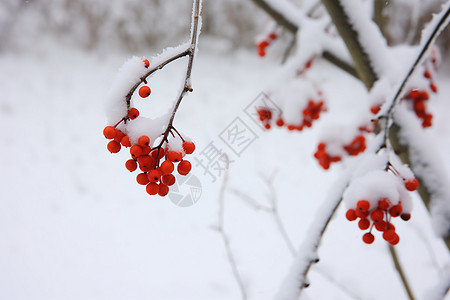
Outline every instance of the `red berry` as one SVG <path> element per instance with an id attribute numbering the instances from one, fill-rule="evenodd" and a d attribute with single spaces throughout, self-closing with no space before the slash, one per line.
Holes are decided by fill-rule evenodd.
<path id="1" fill-rule="evenodd" d="M 195 144 L 193 142 L 185 141 L 182 146 L 183 146 L 183 149 L 186 154 L 192 154 L 194 152 L 195 148 Z"/>
<path id="2" fill-rule="evenodd" d="M 163 197 L 167 195 L 169 191 L 169 187 L 166 185 L 162 183 L 159 184 L 159 189 L 158 194 Z"/>
<path id="3" fill-rule="evenodd" d="M 436 85 L 433 83 L 430 84 L 430 89 L 435 93 L 437 93 L 438 90 Z"/>
<path id="4" fill-rule="evenodd" d="M 174 171 L 174 166 L 173 162 L 166 160 L 161 164 L 160 168 L 163 175 L 170 174 Z"/>
<path id="5" fill-rule="evenodd" d="M 142 151 L 142 147 L 138 145 L 133 145 L 130 149 L 130 153 L 132 157 L 137 159 L 140 155 L 141 157 Z"/>
<path id="6" fill-rule="evenodd" d="M 179 164 L 178 163 L 177 170 L 180 175 L 186 175 L 190 172 L 191 168 L 192 167 L 190 162 L 186 160 L 182 160 Z"/>
<path id="7" fill-rule="evenodd" d="M 370 207 L 370 203 L 366 200 L 361 200 L 357 202 L 357 208 L 360 210 L 364 211 L 368 211 Z"/>
<path id="8" fill-rule="evenodd" d="M 149 146 L 144 146 L 142 147 L 142 151 L 141 155 L 149 155 L 151 150 L 151 147 Z"/>
<path id="9" fill-rule="evenodd" d="M 139 90 L 139 95 L 143 98 L 144 98 L 148 97 L 151 93 L 151 89 L 147 86 L 142 86 Z"/>
<path id="10" fill-rule="evenodd" d="M 431 73 L 429 71 L 425 71 L 424 73 L 424 77 L 429 79 L 430 77 L 431 79 Z"/>
<path id="11" fill-rule="evenodd" d="M 377 209 L 373 211 L 372 210 L 371 216 L 370 214 L 372 220 L 375 222 L 378 222 L 384 219 L 384 214 L 382 210 L 378 209 Z"/>
<path id="12" fill-rule="evenodd" d="M 160 159 L 164 157 L 165 153 L 165 152 L 164 148 L 156 148 L 158 149 L 154 149 L 151 153 L 151 156 L 155 158 L 156 159 L 158 155 L 159 159 Z"/>
<path id="13" fill-rule="evenodd" d="M 363 242 L 367 244 L 371 244 L 373 243 L 375 238 L 374 235 L 369 232 L 365 234 L 364 233 L 362 240 L 363 238 Z"/>
<path id="14" fill-rule="evenodd" d="M 389 214 L 393 217 L 398 217 L 402 212 L 402 207 L 400 203 L 396 205 L 395 205 L 389 209 Z"/>
<path id="15" fill-rule="evenodd" d="M 121 131 L 117 129 L 116 128 L 116 133 L 114 139 L 116 141 L 119 143 L 120 143 L 122 139 L 125 135 L 126 134 Z"/>
<path id="16" fill-rule="evenodd" d="M 285 124 L 283 119 L 281 118 L 280 118 L 276 121 L 276 125 L 280 127 L 284 126 L 284 124 Z"/>
<path id="17" fill-rule="evenodd" d="M 103 131 L 104 136 L 108 139 L 113 139 L 115 137 L 116 133 L 116 129 L 112 126 L 106 126 Z"/>
<path id="18" fill-rule="evenodd" d="M 420 94 L 421 99 L 426 100 L 430 99 L 429 98 L 429 95 L 427 91 L 421 91 Z"/>
<path id="19" fill-rule="evenodd" d="M 168 150 L 166 154 L 168 160 L 174 162 L 178 162 L 182 160 L 182 153 L 180 152 L 172 151 Z"/>
<path id="20" fill-rule="evenodd" d="M 346 213 L 346 217 L 349 221 L 353 221 L 357 219 L 356 213 L 355 210 L 351 209 L 349 209 Z"/>
<path id="21" fill-rule="evenodd" d="M 357 209 L 356 211 L 355 209 L 356 216 L 359 218 L 363 219 L 368 217 L 370 213 L 368 212 L 370 211 L 362 211 L 364 210 Z"/>
<path id="22" fill-rule="evenodd" d="M 394 238 L 393 239 L 389 241 L 389 244 L 393 246 L 399 243 L 400 239 L 398 235 L 396 234 Z"/>
<path id="23" fill-rule="evenodd" d="M 150 142 L 150 140 L 148 136 L 141 136 L 138 140 L 138 144 L 143 147 L 146 146 L 148 146 Z"/>
<path id="24" fill-rule="evenodd" d="M 137 175 L 136 180 L 139 183 L 137 184 L 143 185 L 147 185 L 149 182 L 149 180 L 146 173 L 141 173 Z"/>
<path id="25" fill-rule="evenodd" d="M 369 220 L 364 218 L 365 219 L 361 219 L 358 223 L 358 227 L 362 230 L 365 230 L 369 228 L 370 226 L 370 222 Z"/>
<path id="26" fill-rule="evenodd" d="M 159 185 L 157 183 L 151 182 L 147 184 L 146 188 L 146 192 L 150 195 L 156 195 L 159 191 Z"/>
<path id="27" fill-rule="evenodd" d="M 419 113 L 424 113 L 426 109 L 426 105 L 424 101 L 415 101 L 414 105 L 414 109 L 417 115 L 417 113 L 421 114 Z"/>
<path id="28" fill-rule="evenodd" d="M 148 172 L 149 171 L 155 167 L 155 162 L 154 158 L 148 155 L 141 155 L 138 159 L 139 168 L 144 172 Z"/>
<path id="29" fill-rule="evenodd" d="M 150 182 L 156 182 L 160 181 L 162 175 L 160 169 L 154 169 L 150 171 L 149 171 L 147 175 L 148 178 Z"/>
<path id="30" fill-rule="evenodd" d="M 269 130 L 270 128 L 271 130 L 271 125 L 268 123 L 264 125 L 265 129 Z"/>
<path id="31" fill-rule="evenodd" d="M 404 213 L 400 215 L 401 219 L 404 219 L 402 220 L 406 221 L 410 220 L 411 216 L 409 213 Z"/>
<path id="32" fill-rule="evenodd" d="M 388 242 L 394 239 L 397 235 L 395 231 L 396 230 L 391 229 L 387 229 L 389 230 L 384 231 L 383 235 L 383 239 L 387 241 Z"/>
<path id="33" fill-rule="evenodd" d="M 272 40 L 275 40 L 277 38 L 277 34 L 272 32 L 272 33 L 269 34 L 269 38 Z"/>
<path id="34" fill-rule="evenodd" d="M 116 142 L 118 141 L 113 140 L 111 141 L 107 144 L 107 149 L 112 153 L 118 153 L 120 151 L 121 147 L 120 143 Z"/>
<path id="35" fill-rule="evenodd" d="M 381 107 L 379 106 L 374 106 L 370 109 L 373 115 L 374 113 L 375 115 L 380 111 Z"/>
<path id="36" fill-rule="evenodd" d="M 261 49 L 265 49 L 268 45 L 269 47 L 269 42 L 265 40 L 261 41 L 259 44 L 258 42 L 257 48 L 261 50 Z"/>
<path id="37" fill-rule="evenodd" d="M 125 135 L 121 140 L 121 144 L 125 147 L 131 147 L 131 143 L 129 139 L 129 136 Z"/>
<path id="38" fill-rule="evenodd" d="M 136 119 L 139 115 L 139 111 L 135 108 L 131 108 L 128 113 L 128 117 L 132 120 Z"/>
<path id="39" fill-rule="evenodd" d="M 384 231 L 387 229 L 387 222 L 383 220 L 373 223 L 375 224 L 375 228 L 379 231 L 383 232 Z"/>
<path id="40" fill-rule="evenodd" d="M 414 178 L 412 179 L 410 179 L 405 182 L 405 186 L 408 191 L 414 191 L 418 188 L 419 184 L 418 180 Z"/>
<path id="41" fill-rule="evenodd" d="M 386 222 L 386 230 L 389 230 L 390 229 L 395 231 L 395 227 L 392 223 L 388 222 Z"/>
<path id="42" fill-rule="evenodd" d="M 146 68 L 150 67 L 149 66 L 149 60 L 145 58 L 142 58 L 142 62 L 143 61 Z"/>
<path id="43" fill-rule="evenodd" d="M 411 90 L 408 95 L 409 98 L 414 99 L 414 100 L 419 98 L 420 96 L 420 91 L 418 90 Z"/>
<path id="44" fill-rule="evenodd" d="M 427 128 L 427 127 L 431 127 L 432 125 L 432 121 L 433 115 L 429 113 L 430 114 L 425 114 L 424 118 L 422 119 L 424 119 L 422 125 L 422 127 Z"/>
<path id="45" fill-rule="evenodd" d="M 390 206 L 391 205 L 389 200 L 386 198 L 384 198 L 380 200 L 379 199 L 378 206 L 381 210 L 387 210 Z"/>
<path id="46" fill-rule="evenodd" d="M 161 180 L 162 182 L 163 183 L 169 186 L 173 185 L 175 183 L 176 179 L 174 175 L 170 174 L 165 174 L 167 175 L 163 175 Z"/>
<path id="47" fill-rule="evenodd" d="M 131 172 L 135 171 L 137 168 L 137 164 L 135 160 L 131 159 L 130 159 L 126 161 L 125 165 L 127 169 Z"/>

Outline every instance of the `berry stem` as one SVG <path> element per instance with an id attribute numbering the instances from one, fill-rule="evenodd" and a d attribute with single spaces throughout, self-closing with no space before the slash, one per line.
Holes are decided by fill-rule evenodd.
<path id="1" fill-rule="evenodd" d="M 182 142 L 186 142 L 185 141 L 181 135 L 177 130 L 175 127 L 173 127 L 171 128 L 175 131 L 182 141 Z"/>
<path id="2" fill-rule="evenodd" d="M 136 84 L 130 89 L 128 93 L 125 97 L 125 99 L 127 106 L 127 115 L 131 105 L 131 98 L 134 93 L 141 83 L 147 83 L 147 79 L 150 75 L 159 70 L 163 68 L 168 64 L 182 57 L 189 55 L 191 49 L 187 49 L 182 52 L 175 55 L 162 62 L 162 63 L 155 67 L 149 70 L 146 74 L 142 76 Z M 128 119 L 128 116 L 126 116 L 125 119 Z"/>
<path id="3" fill-rule="evenodd" d="M 394 263 L 396 269 L 399 275 L 405 289 L 406 293 L 407 293 L 410 300 L 415 300 L 415 298 L 408 283 L 402 267 L 400 263 L 395 249 L 393 246 L 389 245 L 389 247 L 390 253 Z"/>
<path id="4" fill-rule="evenodd" d="M 177 130 L 173 126 L 173 122 L 177 111 L 179 107 L 184 96 L 189 92 L 193 92 L 193 89 L 190 83 L 191 79 L 191 75 L 193 64 L 193 60 L 195 55 L 197 44 L 197 39 L 199 32 L 199 19 L 201 0 L 194 0 L 194 11 L 192 19 L 192 25 L 191 40 L 190 47 L 185 51 L 189 58 L 187 69 L 184 81 L 184 87 L 180 93 L 176 102 L 172 110 L 171 116 L 165 131 L 164 130 L 163 137 L 161 143 L 156 147 L 160 148 L 164 142 L 168 141 L 167 138 L 172 129 L 179 134 Z"/>

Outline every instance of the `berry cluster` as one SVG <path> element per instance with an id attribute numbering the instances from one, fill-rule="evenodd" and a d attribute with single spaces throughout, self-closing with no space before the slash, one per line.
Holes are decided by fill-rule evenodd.
<path id="1" fill-rule="evenodd" d="M 424 128 L 433 126 L 432 125 L 432 121 L 433 115 L 430 113 L 426 111 L 427 105 L 427 100 L 429 99 L 429 95 L 427 91 L 426 91 L 414 89 L 409 91 L 403 99 L 411 102 L 412 104 L 417 117 L 422 120 L 422 127 Z"/>
<path id="2" fill-rule="evenodd" d="M 112 140 L 107 144 L 107 149 L 112 153 L 118 153 L 122 146 L 130 149 L 131 158 L 125 162 L 126 169 L 133 173 L 139 168 L 141 172 L 137 175 L 136 180 L 138 184 L 146 186 L 147 193 L 151 195 L 158 195 L 163 196 L 167 195 L 169 191 L 169 187 L 175 183 L 176 179 L 173 173 L 176 167 L 178 174 L 183 175 L 187 175 L 191 170 L 191 164 L 188 160 L 184 159 L 185 155 L 194 153 L 195 148 L 195 144 L 189 141 L 183 140 L 182 147 L 182 151 L 172 150 L 170 144 L 166 144 L 164 148 L 162 143 L 152 149 L 149 136 L 140 136 L 136 144 L 131 144 L 129 136 L 113 126 L 106 126 L 103 131 L 106 138 Z"/>
<path id="3" fill-rule="evenodd" d="M 411 103 L 417 117 L 421 119 L 423 128 L 431 127 L 433 115 L 427 111 L 427 103 L 429 99 L 429 94 L 426 87 L 421 89 L 412 89 L 407 92 L 403 99 Z M 428 82 L 428 87 L 430 92 L 437 93 L 438 89 L 433 78 L 438 68 L 439 58 L 439 54 L 436 48 L 432 48 L 431 50 L 430 56 L 424 63 L 424 71 L 423 76 Z"/>
<path id="4" fill-rule="evenodd" d="M 131 158 L 125 162 L 126 169 L 134 173 L 138 168 L 141 172 L 137 175 L 136 180 L 138 184 L 146 186 L 147 194 L 164 196 L 168 194 L 170 186 L 177 182 L 173 173 L 176 168 L 179 175 L 187 175 L 191 170 L 191 163 L 184 159 L 185 155 L 194 153 L 195 147 L 194 143 L 184 139 L 175 128 L 170 125 L 163 135 L 162 140 L 151 147 L 152 143 L 148 136 L 142 134 L 134 143 L 126 133 L 127 126 L 123 126 L 121 131 L 118 127 L 122 123 L 129 126 L 131 121 L 139 117 L 139 111 L 135 108 L 129 108 L 126 116 L 113 126 L 106 126 L 103 131 L 104 136 L 109 140 L 107 147 L 108 151 L 112 153 L 119 153 L 122 147 L 129 148 Z M 182 141 L 182 147 L 180 149 L 172 148 L 168 141 L 168 135 L 171 134 L 175 138 L 174 131 Z M 139 94 L 143 99 L 150 95 L 151 91 L 149 87 L 145 85 L 139 89 Z M 143 59 L 146 69 L 149 65 L 149 60 Z"/>
<path id="5" fill-rule="evenodd" d="M 390 199 L 384 198 L 378 201 L 378 207 L 370 207 L 370 202 L 366 200 L 358 200 L 356 209 L 349 209 L 346 213 L 346 218 L 350 221 L 356 221 L 359 217 L 358 226 L 361 230 L 365 230 L 369 229 L 369 231 L 364 234 L 362 238 L 365 243 L 369 244 L 373 243 L 375 237 L 372 233 L 373 226 L 377 230 L 383 233 L 383 239 L 387 241 L 390 245 L 397 245 L 400 239 L 395 230 L 395 226 L 390 222 L 392 217 L 393 218 L 400 216 L 403 220 L 408 221 L 411 216 L 409 213 L 402 213 L 403 210 L 401 202 L 395 205 L 392 205 Z"/>
<path id="6" fill-rule="evenodd" d="M 317 101 L 309 100 L 306 107 L 303 109 L 301 122 L 298 124 L 290 124 L 285 121 L 280 114 L 275 123 L 279 128 L 285 126 L 288 130 L 293 131 L 293 130 L 302 131 L 305 127 L 309 129 L 312 125 L 313 121 L 320 119 L 320 113 L 326 110 L 323 100 Z M 266 129 L 271 129 L 272 125 L 271 124 L 273 117 L 272 111 L 262 108 L 257 110 L 258 115 L 261 122 L 262 122 Z"/>
<path id="7" fill-rule="evenodd" d="M 363 231 L 369 230 L 362 237 L 363 241 L 368 244 L 372 244 L 375 238 L 372 232 L 373 228 L 382 233 L 383 239 L 392 245 L 397 245 L 400 239 L 395 229 L 395 227 L 391 222 L 392 218 L 400 217 L 403 221 L 408 221 L 411 217 L 410 211 L 411 207 L 411 200 L 407 193 L 416 190 L 419 185 L 418 180 L 413 177 L 405 178 L 388 162 L 386 169 L 372 175 L 367 182 L 372 185 L 375 184 L 374 180 L 382 180 L 382 184 L 374 187 L 366 187 L 372 190 L 371 195 L 366 195 L 365 200 L 358 200 L 355 207 L 348 209 L 346 213 L 346 217 L 350 222 L 359 219 L 358 226 Z M 385 194 L 382 192 L 378 195 L 373 195 L 379 186 L 383 186 L 387 191 L 393 187 L 398 191 L 397 197 L 395 194 Z M 389 184 L 379 177 L 389 178 L 389 182 L 394 185 L 389 186 Z M 387 174 L 390 170 L 392 175 Z M 358 185 L 362 183 L 361 180 Z"/>
<path id="8" fill-rule="evenodd" d="M 331 163 L 338 162 L 343 158 L 339 155 L 333 155 L 328 152 L 326 148 L 328 146 L 323 142 L 319 144 L 317 150 L 313 156 L 318 160 L 320 166 L 325 169 L 329 169 Z M 366 147 L 366 138 L 362 135 L 358 135 L 353 139 L 351 143 L 342 146 L 342 148 L 348 155 L 352 156 L 356 156 L 361 153 L 365 151 Z"/>
<path id="9" fill-rule="evenodd" d="M 277 39 L 277 34 L 273 32 L 271 32 L 266 38 L 259 42 L 258 42 L 256 46 L 258 51 L 258 56 L 263 57 L 266 55 L 266 49 L 273 41 Z"/>

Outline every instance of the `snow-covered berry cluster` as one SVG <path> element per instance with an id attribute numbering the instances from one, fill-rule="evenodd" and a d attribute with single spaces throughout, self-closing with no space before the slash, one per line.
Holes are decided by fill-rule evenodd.
<path id="1" fill-rule="evenodd" d="M 419 87 L 413 87 L 403 96 L 402 100 L 408 102 L 410 106 L 414 111 L 416 115 L 422 122 L 422 128 L 432 127 L 432 121 L 433 115 L 427 110 L 428 102 L 430 97 L 430 93 L 437 93 L 438 89 L 434 79 L 437 71 L 440 60 L 439 52 L 436 47 L 432 47 L 429 57 L 425 61 L 422 66 L 424 68 L 422 81 L 424 78 L 427 83 L 424 87 L 423 84 Z"/>
<path id="2" fill-rule="evenodd" d="M 320 113 L 326 110 L 323 100 L 309 100 L 306 107 L 302 111 L 300 115 L 300 122 L 296 124 L 294 123 L 287 123 L 283 118 L 281 113 L 274 123 L 279 127 L 285 126 L 290 131 L 296 130 L 297 131 L 301 131 L 305 128 L 311 128 L 313 121 L 320 119 Z M 273 116 L 272 112 L 267 109 L 261 108 L 257 110 L 260 122 L 261 121 L 266 129 L 271 129 L 272 126 Z"/>
<path id="3" fill-rule="evenodd" d="M 271 43 L 277 39 L 278 35 L 274 32 L 270 32 L 264 39 L 258 41 L 256 45 L 258 56 L 263 57 L 266 55 L 266 49 Z"/>
<path id="4" fill-rule="evenodd" d="M 427 100 L 429 100 L 429 95 L 427 91 L 414 89 L 408 92 L 403 99 L 411 103 L 414 111 L 417 117 L 422 120 L 422 128 L 431 127 L 432 125 L 432 121 L 433 115 L 427 111 Z"/>
<path id="5" fill-rule="evenodd" d="M 331 151 L 327 151 L 327 144 L 324 142 L 319 143 L 317 150 L 314 154 L 314 156 L 318 161 L 320 166 L 325 169 L 329 169 L 331 163 L 341 161 L 343 153 L 344 154 L 352 156 L 356 156 L 361 153 L 365 151 L 366 147 L 366 137 L 362 135 L 358 135 L 348 144 L 341 145 L 339 151 L 334 151 L 340 154 L 335 154 Z M 339 146 L 334 144 L 332 148 L 336 149 L 336 145 L 338 148 Z"/>
<path id="6" fill-rule="evenodd" d="M 358 220 L 358 228 L 366 232 L 362 238 L 365 243 L 370 244 L 375 241 L 374 228 L 382 234 L 383 239 L 392 245 L 398 244 L 400 238 L 391 220 L 398 217 L 407 222 L 411 218 L 412 202 L 409 192 L 415 191 L 420 185 L 406 166 L 402 166 L 402 174 L 398 171 L 388 162 L 388 167 L 384 170 L 372 170 L 352 181 L 344 194 L 344 200 L 347 204 L 346 218 L 350 221 L 354 221 Z M 407 177 L 402 177 L 406 174 Z"/>
<path id="7" fill-rule="evenodd" d="M 177 181 L 174 175 L 173 175 L 175 168 L 180 175 L 187 175 L 191 170 L 191 163 L 185 159 L 185 156 L 193 153 L 195 149 L 195 144 L 182 136 L 170 123 L 165 130 L 162 122 L 158 119 L 154 120 L 140 116 L 139 110 L 134 107 L 128 107 L 126 116 L 122 118 L 114 125 L 109 125 L 104 128 L 103 133 L 106 139 L 110 140 L 107 145 L 108 151 L 112 153 L 119 153 L 122 147 L 129 148 L 130 158 L 125 163 L 126 170 L 133 172 L 139 169 L 140 171 L 136 178 L 137 183 L 146 186 L 146 190 L 149 195 L 158 195 L 163 196 L 167 195 L 171 186 Z M 147 98 L 151 93 L 151 88 L 147 85 L 142 85 L 139 89 L 138 95 L 142 98 Z M 148 68 L 150 64 L 147 59 L 142 59 L 145 68 Z M 145 130 L 149 133 L 144 134 Z M 131 64 L 136 63 L 132 61 Z"/>

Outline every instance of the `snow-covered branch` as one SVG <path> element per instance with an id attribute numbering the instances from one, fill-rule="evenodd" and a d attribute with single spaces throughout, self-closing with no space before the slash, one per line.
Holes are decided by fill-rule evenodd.
<path id="1" fill-rule="evenodd" d="M 252 0 L 257 6 L 263 10 L 269 15 L 281 26 L 294 35 L 296 35 L 299 28 L 301 22 L 296 18 L 302 14 L 297 8 L 293 7 L 291 3 L 284 1 Z M 345 59 L 333 52 L 326 49 L 322 53 L 322 57 L 334 65 L 355 77 L 359 77 L 353 66 Z M 316 9 L 315 5 L 312 9 Z"/>

